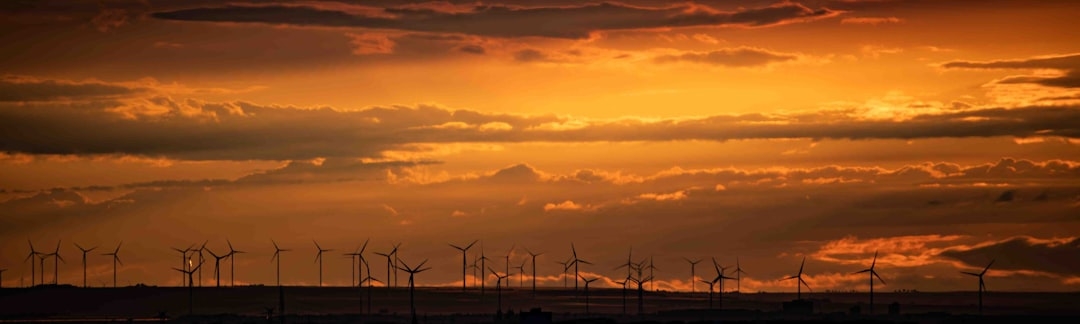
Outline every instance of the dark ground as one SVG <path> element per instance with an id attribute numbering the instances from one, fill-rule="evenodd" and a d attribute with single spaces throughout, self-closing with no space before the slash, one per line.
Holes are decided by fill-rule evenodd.
<path id="1" fill-rule="evenodd" d="M 708 310 L 708 296 L 704 293 L 646 292 L 644 298 L 644 316 L 638 315 L 636 290 L 627 291 L 627 315 L 623 315 L 622 289 L 590 289 L 590 317 L 585 314 L 584 292 L 561 289 L 540 289 L 535 298 L 529 288 L 512 288 L 503 290 L 503 309 L 516 313 L 538 307 L 551 313 L 555 322 L 605 323 L 626 322 L 684 323 L 718 321 L 732 322 L 811 321 L 936 323 L 941 322 L 1059 322 L 1080 323 L 1080 293 L 1046 293 L 988 292 L 984 296 L 984 317 L 978 317 L 977 296 L 974 292 L 940 293 L 875 293 L 875 316 L 869 316 L 868 293 L 804 293 L 802 298 L 814 300 L 814 315 L 784 314 L 781 304 L 796 298 L 793 293 L 746 294 L 724 293 L 722 312 L 718 295 L 714 295 L 714 310 Z M 205 323 L 266 323 L 266 308 L 278 306 L 278 287 L 260 286 L 226 288 L 198 287 L 193 289 L 193 316 L 188 315 L 188 288 L 171 287 L 80 288 L 60 286 L 56 287 L 10 288 L 0 289 L 0 321 L 59 320 L 156 319 L 162 312 L 174 320 Z M 342 323 L 355 322 L 384 323 L 409 323 L 409 294 L 407 288 L 373 288 L 371 305 L 374 315 L 367 310 L 367 288 L 333 287 L 284 287 L 289 323 Z M 497 300 L 495 291 L 489 289 L 482 298 L 478 288 L 463 293 L 460 288 L 417 288 L 415 297 L 419 322 L 435 324 L 489 323 L 494 320 Z M 899 315 L 888 315 L 889 305 L 895 302 L 899 305 Z M 856 305 L 861 305 L 861 315 L 848 313 Z M 519 316 L 512 316 L 507 322 L 519 323 Z"/>

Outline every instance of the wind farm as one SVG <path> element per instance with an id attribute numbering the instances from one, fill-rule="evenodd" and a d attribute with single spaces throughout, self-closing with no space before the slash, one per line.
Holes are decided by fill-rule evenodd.
<path id="1" fill-rule="evenodd" d="M 543 267 L 534 260 L 544 254 L 527 250 L 528 255 L 511 268 L 518 272 L 496 272 L 492 267 L 481 281 L 495 284 L 495 300 L 483 299 L 478 285 L 466 285 L 468 273 L 465 266 L 461 283 L 420 284 L 416 274 L 433 271 L 456 272 L 457 264 L 448 261 L 441 266 L 432 266 L 427 259 L 412 267 L 401 259 L 395 267 L 408 274 L 408 285 L 403 288 L 388 285 L 395 275 L 389 269 L 382 278 L 374 277 L 363 255 L 369 253 L 386 258 L 388 268 L 395 266 L 393 254 L 399 243 L 386 253 L 366 251 L 368 239 L 354 252 L 345 255 L 362 260 L 340 278 L 331 279 L 329 287 L 321 280 L 310 285 L 289 284 L 293 275 L 282 276 L 283 252 L 292 252 L 274 240 L 266 253 L 274 264 L 272 282 L 199 288 L 195 281 L 196 273 L 203 265 L 191 249 L 171 248 L 187 256 L 185 264 L 170 269 L 185 275 L 176 288 L 157 285 L 118 286 L 114 288 L 49 284 L 37 284 L 32 287 L 3 287 L 0 300 L 19 304 L 47 298 L 107 298 L 135 294 L 151 294 L 144 305 L 131 304 L 124 310 L 112 308 L 64 310 L 61 314 L 91 316 L 149 316 L 157 309 L 172 309 L 166 313 L 191 319 L 218 316 L 223 312 L 242 317 L 253 316 L 264 310 L 278 319 L 286 320 L 298 316 L 323 316 L 330 318 L 368 317 L 386 321 L 422 322 L 426 318 L 456 318 L 468 322 L 495 322 L 506 321 L 534 308 L 556 313 L 563 320 L 603 317 L 625 322 L 702 318 L 725 319 L 850 320 L 872 318 L 880 320 L 908 320 L 916 316 L 932 322 L 959 316 L 1016 316 L 1041 307 L 1055 316 L 1080 316 L 1067 306 L 1072 295 L 994 292 L 991 305 L 984 305 L 985 284 L 983 277 L 990 273 L 992 262 L 979 272 L 960 272 L 980 279 L 977 292 L 880 292 L 869 286 L 869 313 L 853 312 L 867 300 L 858 291 L 803 292 L 813 277 L 802 259 L 798 273 L 774 280 L 793 283 L 793 291 L 743 292 L 741 288 L 725 289 L 724 280 L 735 281 L 716 258 L 712 258 L 716 278 L 697 280 L 708 286 L 708 292 L 700 293 L 692 285 L 672 286 L 683 281 L 676 273 L 669 278 L 650 270 L 658 269 L 655 256 L 623 264 L 614 263 L 609 274 L 578 270 L 567 273 L 573 263 L 592 264 L 578 257 L 576 244 L 572 245 L 569 261 Z M 850 274 L 885 283 L 877 266 L 879 253 L 875 252 L 869 261 L 870 267 Z M 203 247 L 215 262 L 214 281 L 220 282 L 220 261 L 231 256 Z M 628 287 L 636 293 L 637 313 L 626 314 Z M 574 276 L 585 285 L 580 291 L 564 284 L 568 276 Z M 502 283 L 515 275 L 534 283 L 506 286 Z M 886 314 L 874 312 L 875 300 L 885 300 L 890 309 Z M 477 240 L 463 246 L 453 246 L 468 261 L 470 250 Z M 316 242 L 313 255 L 317 262 L 328 251 Z M 105 253 L 119 267 L 120 243 L 111 253 Z M 693 266 L 702 261 L 680 257 L 668 259 Z M 788 308 L 795 302 L 813 306 L 810 312 Z M 5 316 L 24 317 L 32 312 L 6 311 Z M 75 242 L 75 247 L 86 257 L 95 247 L 87 249 Z M 742 268 L 742 258 L 736 258 L 735 272 Z M 473 251 L 476 261 L 480 261 L 483 251 Z M 225 302 L 230 298 L 242 298 L 248 302 Z M 1014 299 L 1035 298 L 1031 301 L 1017 303 Z M 46 313 L 42 307 L 27 306 Z M 651 282 L 661 288 L 649 288 Z M 698 278 L 692 269 L 691 278 Z"/>
<path id="2" fill-rule="evenodd" d="M 1080 322 L 1080 33 L 1075 32 L 1080 1 L 842 0 L 278 0 L 180 1 L 170 0 L 0 0 L 0 237 L 0 323 L 73 322 L 466 324 L 799 322 L 906 323 Z"/>

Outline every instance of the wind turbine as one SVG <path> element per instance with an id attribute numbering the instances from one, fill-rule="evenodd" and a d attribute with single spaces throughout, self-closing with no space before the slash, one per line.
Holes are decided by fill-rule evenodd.
<path id="1" fill-rule="evenodd" d="M 324 252 L 329 252 L 334 250 L 330 249 L 323 249 L 317 242 L 317 241 L 312 240 L 317 249 L 317 254 L 315 258 L 315 262 L 319 263 L 319 277 L 318 286 L 321 288 L 322 284 L 323 262 L 321 257 Z"/>
<path id="2" fill-rule="evenodd" d="M 653 271 L 659 269 L 654 266 L 653 260 L 653 256 L 649 256 L 649 264 L 647 267 L 649 270 L 649 276 L 650 278 L 654 277 L 654 273 Z M 655 285 L 655 281 L 650 283 L 650 288 L 655 291 L 656 290 Z"/>
<path id="3" fill-rule="evenodd" d="M 528 261 L 523 259 L 521 265 L 513 267 L 514 269 L 518 269 L 519 271 L 519 288 L 523 288 L 523 278 L 525 274 L 525 270 L 524 269 L 527 262 Z"/>
<path id="4" fill-rule="evenodd" d="M 537 266 L 536 261 L 536 257 L 542 255 L 544 252 L 538 253 L 534 253 L 526 248 L 526 252 L 531 256 L 532 264 L 532 292 L 534 299 L 536 295 L 536 270 Z"/>
<path id="5" fill-rule="evenodd" d="M 276 284 L 281 287 L 280 276 L 280 272 L 281 252 L 288 252 L 292 250 L 288 249 L 284 249 L 279 247 L 276 243 L 276 241 L 272 240 L 272 243 L 274 247 L 275 251 L 270 261 L 272 262 L 276 261 Z"/>
<path id="6" fill-rule="evenodd" d="M 566 261 L 556 261 L 556 263 L 562 265 L 564 270 L 562 274 L 564 279 L 564 289 L 568 287 L 568 277 L 567 273 L 571 264 L 572 264 L 571 258 L 570 260 Z"/>
<path id="7" fill-rule="evenodd" d="M 627 276 L 626 278 L 621 281 L 616 281 L 615 283 L 622 285 L 622 305 L 623 315 L 627 314 L 626 313 L 627 307 L 627 286 L 630 281 L 630 279 L 629 281 L 630 276 Z"/>
<path id="8" fill-rule="evenodd" d="M 487 269 L 486 262 L 488 259 L 485 255 L 485 249 L 482 241 L 481 240 L 480 252 L 480 256 L 479 260 L 481 264 L 480 265 L 480 274 L 484 274 L 482 269 Z M 481 300 L 485 296 L 486 275 L 481 278 Z"/>
<path id="9" fill-rule="evenodd" d="M 214 263 L 215 267 L 214 270 L 214 274 L 216 282 L 216 287 L 220 287 L 220 261 L 229 256 L 226 254 L 220 256 L 216 254 L 210 249 L 204 247 L 207 253 L 211 254 L 211 256 L 215 258 Z"/>
<path id="10" fill-rule="evenodd" d="M 478 275 L 478 271 L 480 268 L 480 256 L 478 255 L 474 255 L 474 262 L 469 265 L 468 268 L 473 270 L 473 285 L 474 289 L 477 285 L 477 282 L 479 278 Z"/>
<path id="11" fill-rule="evenodd" d="M 695 291 L 696 285 L 695 279 L 697 278 L 695 273 L 696 265 L 702 261 L 701 259 L 694 260 L 684 257 L 684 261 L 685 260 L 690 264 L 691 268 L 691 281 L 690 279 L 691 287 L 691 291 L 692 295 Z"/>
<path id="12" fill-rule="evenodd" d="M 393 257 L 393 267 L 394 283 L 394 287 L 398 287 L 398 263 L 401 261 L 398 257 L 398 253 L 399 247 L 403 244 L 401 243 L 393 244 L 393 248 L 389 254 L 389 255 Z"/>
<path id="13" fill-rule="evenodd" d="M 83 278 L 84 283 L 83 287 L 85 288 L 87 287 L 86 260 L 86 255 L 90 252 L 97 248 L 96 246 L 88 249 L 83 248 L 79 244 L 75 243 L 74 244 L 82 253 Z"/>
<path id="14" fill-rule="evenodd" d="M 235 260 L 236 254 L 241 254 L 247 252 L 236 250 L 234 249 L 229 240 L 226 241 L 230 250 L 228 254 L 230 261 L 230 286 L 234 286 L 235 272 Z"/>
<path id="15" fill-rule="evenodd" d="M 979 281 L 978 293 L 979 303 L 979 312 L 982 316 L 983 308 L 983 294 L 985 289 L 984 276 L 988 271 L 990 267 L 991 267 L 995 260 L 991 260 L 991 262 L 985 267 L 983 271 L 977 274 L 976 273 L 968 272 L 961 271 L 961 273 L 969 275 L 978 277 Z"/>
<path id="16" fill-rule="evenodd" d="M 391 279 L 391 268 L 393 265 L 393 256 L 394 255 L 389 252 L 387 253 L 375 252 L 376 255 L 382 256 L 386 258 L 387 260 L 387 278 L 386 287 L 388 288 L 390 287 Z M 389 294 L 389 289 L 388 292 Z"/>
<path id="17" fill-rule="evenodd" d="M 584 288 L 585 300 L 585 313 L 587 317 L 589 314 L 589 285 L 600 278 L 598 277 L 590 279 L 587 279 L 583 277 L 579 278 L 585 282 Z"/>
<path id="18" fill-rule="evenodd" d="M 41 253 L 35 250 L 34 246 L 33 246 L 31 241 L 28 239 L 27 241 L 29 245 L 30 249 L 30 253 L 29 253 L 24 261 L 28 261 L 31 265 L 32 270 L 31 271 L 32 278 L 31 283 L 31 287 L 35 285 L 37 281 L 35 275 L 36 277 L 36 266 L 35 262 L 34 257 L 39 256 Z"/>
<path id="19" fill-rule="evenodd" d="M 54 259 L 54 285 L 58 285 L 59 281 L 58 280 L 58 265 L 60 261 L 67 263 L 60 254 L 59 249 L 61 243 L 59 239 L 54 252 L 46 255 L 47 256 L 52 256 Z"/>
<path id="20" fill-rule="evenodd" d="M 274 247 L 275 251 L 270 261 L 272 262 L 276 262 L 276 283 L 278 287 L 279 293 L 279 310 L 281 317 L 281 321 L 284 322 L 285 310 L 284 294 L 283 287 L 280 281 L 280 262 L 282 257 L 280 252 L 287 252 L 292 250 L 280 248 L 272 238 L 271 240 Z"/>
<path id="21" fill-rule="evenodd" d="M 572 262 L 574 266 L 575 274 L 575 291 L 579 290 L 578 289 L 578 277 L 580 277 L 578 269 L 579 263 L 590 264 L 593 264 L 585 260 L 579 259 L 576 253 L 576 249 L 573 243 L 571 243 L 572 249 L 572 258 L 573 256 Z"/>
<path id="22" fill-rule="evenodd" d="M 2 282 L 3 284 L 2 276 L 3 272 L 7 271 L 7 269 L 0 269 L 0 288 L 2 288 Z"/>
<path id="23" fill-rule="evenodd" d="M 190 270 L 179 269 L 177 268 L 171 268 L 182 273 L 183 274 L 187 275 L 189 292 L 189 315 L 193 313 L 193 290 L 194 282 L 193 278 L 194 272 L 202 266 L 202 262 L 194 268 Z"/>
<path id="24" fill-rule="evenodd" d="M 717 275 L 713 280 L 713 284 L 719 282 L 719 308 L 722 309 L 723 287 L 723 280 L 734 280 L 735 278 L 730 277 L 723 275 L 726 270 L 724 267 L 720 267 L 714 257 L 712 259 Z"/>
<path id="25" fill-rule="evenodd" d="M 412 319 L 412 324 L 416 324 L 419 322 L 417 321 L 414 295 L 415 285 L 414 278 L 415 274 L 426 271 L 431 267 L 423 268 L 423 265 L 428 261 L 426 260 L 423 261 L 415 267 L 409 267 L 403 260 L 399 260 L 401 266 L 399 269 L 408 273 L 409 273 L 409 277 L 408 282 L 410 294 L 410 304 Z"/>
<path id="26" fill-rule="evenodd" d="M 115 288 L 117 285 L 117 273 L 116 269 L 118 263 L 122 265 L 122 263 L 119 257 L 118 253 L 122 244 L 121 240 L 114 251 L 110 253 L 105 253 L 102 255 L 112 256 L 113 260 L 113 287 Z"/>
<path id="27" fill-rule="evenodd" d="M 501 295 L 501 286 L 502 280 L 508 278 L 509 273 L 503 274 L 505 275 L 500 275 L 494 270 L 489 267 L 488 269 L 491 273 L 497 277 L 497 285 L 496 285 L 498 297 L 498 301 L 497 316 L 501 317 L 502 312 Z"/>
<path id="28" fill-rule="evenodd" d="M 643 278 L 645 279 L 631 277 L 627 279 L 637 284 L 638 298 L 638 305 L 639 315 L 644 315 L 643 300 L 644 292 L 643 285 L 653 280 L 653 277 Z"/>
<path id="29" fill-rule="evenodd" d="M 358 265 L 356 259 L 359 254 L 359 247 L 354 252 L 350 253 L 344 253 L 343 256 L 351 257 L 350 266 L 351 264 L 351 286 L 356 286 L 357 284 L 356 282 L 358 277 L 356 273 Z M 362 277 L 362 272 L 361 275 Z"/>
<path id="30" fill-rule="evenodd" d="M 462 272 L 463 278 L 462 287 L 462 291 L 465 291 L 466 289 L 467 267 L 468 269 L 467 260 L 467 252 L 472 246 L 478 242 L 478 240 L 475 240 L 464 247 L 462 247 L 452 244 L 448 244 L 452 247 L 462 252 L 462 261 L 463 267 Z"/>
<path id="31" fill-rule="evenodd" d="M 515 245 L 512 245 L 505 256 L 505 261 L 506 273 L 510 274 L 509 273 L 510 265 L 509 259 L 511 256 L 515 247 L 516 247 L 516 243 Z M 509 288 L 509 283 L 510 285 L 509 278 L 506 282 L 506 287 Z"/>
<path id="32" fill-rule="evenodd" d="M 869 273 L 870 287 L 869 293 L 870 291 L 869 313 L 873 315 L 874 307 L 874 278 L 876 277 L 883 285 L 885 282 L 878 274 L 875 269 L 876 263 L 876 259 L 878 255 L 877 250 L 871 265 L 868 269 L 866 269 L 852 273 L 854 274 L 865 273 Z"/>
<path id="33" fill-rule="evenodd" d="M 357 264 L 357 268 L 361 278 L 363 275 L 363 269 L 359 269 L 361 265 L 366 265 L 367 262 L 364 256 L 364 252 L 365 252 L 368 245 L 370 239 L 366 239 L 362 246 L 356 254 L 359 260 Z M 370 270 L 368 267 L 368 275 L 370 275 Z M 359 279 L 362 281 L 362 278 Z M 362 282 L 359 283 L 362 285 Z"/>
<path id="34" fill-rule="evenodd" d="M 192 252 L 197 252 L 198 254 L 198 259 L 200 264 L 204 263 L 205 261 L 203 251 L 207 245 L 208 241 L 204 241 L 204 243 L 197 249 L 192 249 Z M 198 268 L 198 278 L 199 276 L 198 285 L 200 287 L 202 287 L 202 268 Z"/>
<path id="35" fill-rule="evenodd" d="M 709 287 L 708 299 L 709 301 L 709 309 L 711 310 L 713 307 L 713 292 L 716 281 L 700 280 L 700 282 L 707 284 Z"/>
<path id="36" fill-rule="evenodd" d="M 804 284 L 808 289 L 808 290 L 812 291 L 810 287 L 802 278 L 802 276 L 805 264 L 805 256 L 799 268 L 798 274 L 782 279 L 783 280 L 797 279 L 797 299 L 801 301 L 801 288 Z"/>
<path id="37" fill-rule="evenodd" d="M 185 270 L 187 270 L 188 266 L 187 253 L 191 250 L 193 246 L 188 247 L 183 249 L 172 247 L 173 250 L 181 253 L 182 257 L 181 278 L 180 285 L 183 286 L 185 281 Z"/>
<path id="38" fill-rule="evenodd" d="M 745 274 L 746 272 L 741 269 L 741 266 L 739 262 L 739 258 L 737 256 L 737 260 L 735 272 L 737 284 L 737 288 L 736 292 L 740 294 L 741 294 L 741 274 Z"/>
<path id="39" fill-rule="evenodd" d="M 368 287 L 367 292 L 368 296 L 367 301 L 368 311 L 369 315 L 371 312 L 372 306 L 372 294 L 373 282 L 384 283 L 370 276 L 370 269 L 368 269 L 368 275 L 360 281 L 361 285 L 366 282 L 368 283 Z M 366 267 L 366 261 L 364 261 Z"/>

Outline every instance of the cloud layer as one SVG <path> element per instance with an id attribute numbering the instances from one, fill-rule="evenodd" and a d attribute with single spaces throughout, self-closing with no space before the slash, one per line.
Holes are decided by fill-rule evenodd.
<path id="1" fill-rule="evenodd" d="M 498 4 L 472 6 L 448 6 L 420 5 L 381 8 L 375 7 L 354 8 L 350 11 L 336 8 L 296 5 L 233 5 L 217 7 L 202 7 L 152 13 L 153 17 L 160 19 L 190 21 L 260 23 L 305 26 L 352 27 L 412 31 L 457 33 L 497 37 L 519 37 L 588 38 L 592 32 L 611 30 L 646 29 L 703 26 L 768 26 L 835 16 L 837 12 L 826 9 L 814 9 L 792 2 L 782 2 L 771 6 L 727 11 L 718 10 L 702 4 L 690 3 L 659 7 L 636 6 L 615 2 L 557 6 L 518 6 Z"/>

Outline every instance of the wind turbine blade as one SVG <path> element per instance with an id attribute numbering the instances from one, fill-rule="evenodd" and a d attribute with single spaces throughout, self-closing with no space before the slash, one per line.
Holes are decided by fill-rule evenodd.
<path id="1" fill-rule="evenodd" d="M 464 251 L 464 249 L 456 245 L 447 243 L 450 245 L 450 246 L 458 250 Z"/>
<path id="2" fill-rule="evenodd" d="M 802 274 L 804 269 L 805 263 L 805 257 L 804 257 L 800 266 L 799 274 Z"/>
<path id="3" fill-rule="evenodd" d="M 358 253 L 363 254 L 366 249 L 370 240 L 370 238 L 366 239 L 363 245 Z"/>
<path id="4" fill-rule="evenodd" d="M 870 268 L 873 269 L 876 264 L 876 260 L 878 255 L 878 251 L 875 251 L 875 254 L 873 259 L 872 264 Z"/>
<path id="5" fill-rule="evenodd" d="M 318 241 L 313 240 L 314 245 L 316 245 L 317 249 L 317 250 L 322 250 L 321 246 L 316 242 Z"/>
<path id="6" fill-rule="evenodd" d="M 981 274 L 985 274 L 989 269 L 991 267 L 995 260 L 991 260 L 991 261 L 984 269 L 981 273 Z"/>
<path id="7" fill-rule="evenodd" d="M 858 272 L 854 272 L 851 274 L 856 274 L 869 272 L 872 270 L 870 269 L 864 269 L 866 270 L 856 271 Z"/>
<path id="8" fill-rule="evenodd" d="M 964 271 L 960 271 L 960 273 L 961 273 L 973 276 L 979 277 L 981 275 L 979 274 Z"/>
<path id="9" fill-rule="evenodd" d="M 886 284 L 886 282 L 880 277 L 876 271 L 871 271 L 871 272 L 882 284 Z"/>
<path id="10" fill-rule="evenodd" d="M 116 261 L 121 265 L 123 265 L 123 263 L 119 257 L 118 255 L 114 254 L 113 256 Z"/>
<path id="11" fill-rule="evenodd" d="M 424 264 L 427 264 L 425 263 L 429 261 L 426 258 L 425 260 L 421 262 L 421 263 L 416 266 L 416 268 L 420 268 L 423 267 Z"/>
<path id="12" fill-rule="evenodd" d="M 467 245 L 464 249 L 467 250 L 469 249 L 478 242 L 478 240 L 474 240 L 473 242 Z"/>

